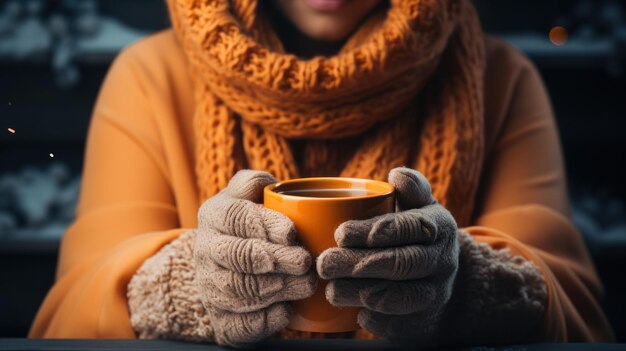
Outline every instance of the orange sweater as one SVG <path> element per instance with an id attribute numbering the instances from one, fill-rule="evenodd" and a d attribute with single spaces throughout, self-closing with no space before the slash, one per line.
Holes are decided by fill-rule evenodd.
<path id="1" fill-rule="evenodd" d="M 44 301 L 30 331 L 30 337 L 83 338 L 133 338 L 126 298 L 126 286 L 139 266 L 163 246 L 187 230 L 196 227 L 199 196 L 194 171 L 193 93 L 185 55 L 171 31 L 166 31 L 141 41 L 121 53 L 114 63 L 104 83 L 95 108 L 88 135 L 82 186 L 76 220 L 66 232 L 62 242 L 56 283 Z M 487 64 L 485 83 L 485 134 L 486 159 L 473 226 L 467 229 L 478 242 L 488 243 L 495 248 L 505 248 L 534 262 L 544 274 L 550 296 L 539 338 L 551 341 L 608 341 L 614 338 L 598 303 L 602 289 L 582 239 L 568 218 L 568 206 L 565 177 L 557 130 L 546 91 L 537 72 L 530 62 L 515 50 L 494 39 L 486 38 Z"/>

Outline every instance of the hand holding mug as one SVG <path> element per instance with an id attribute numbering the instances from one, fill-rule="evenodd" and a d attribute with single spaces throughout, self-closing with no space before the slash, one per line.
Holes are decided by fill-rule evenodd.
<path id="1" fill-rule="evenodd" d="M 358 315 L 358 322 L 360 326 L 376 335 L 390 339 L 412 338 L 423 333 L 423 329 L 436 326 L 442 310 L 451 297 L 453 284 L 458 268 L 459 247 L 457 239 L 457 225 L 451 214 L 433 198 L 428 181 L 419 172 L 406 168 L 396 168 L 390 172 L 389 182 L 394 185 L 400 212 L 387 214 L 364 220 L 351 220 L 340 225 L 334 233 L 338 247 L 326 250 L 317 258 L 317 270 L 321 278 L 330 280 L 326 288 L 326 297 L 333 305 L 358 307 L 362 308 Z"/>
<path id="2" fill-rule="evenodd" d="M 299 300 L 311 296 L 315 290 L 317 276 L 311 269 L 312 259 L 308 251 L 296 244 L 296 232 L 293 222 L 282 214 L 260 206 L 264 186 L 277 182 L 269 173 L 244 170 L 236 174 L 225 189 L 205 202 L 199 210 L 199 221 L 194 246 L 194 261 L 196 269 L 196 282 L 204 304 L 211 318 L 216 342 L 235 346 L 259 341 L 286 327 L 292 314 L 291 308 L 285 301 Z"/>

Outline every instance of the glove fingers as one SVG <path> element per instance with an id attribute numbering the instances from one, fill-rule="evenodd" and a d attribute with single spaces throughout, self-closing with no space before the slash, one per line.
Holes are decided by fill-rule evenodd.
<path id="1" fill-rule="evenodd" d="M 247 344 L 258 342 L 283 329 L 287 326 L 292 312 L 289 306 L 285 303 L 277 303 L 265 309 L 248 313 L 232 313 L 225 311 L 216 310 L 212 311 L 212 320 L 215 324 L 215 338 L 217 343 L 221 345 L 240 346 Z"/>
<path id="2" fill-rule="evenodd" d="M 389 181 L 394 187 L 396 191 L 396 197 L 400 210 L 404 210 L 418 208 L 436 203 L 436 200 L 432 194 L 431 188 L 427 179 L 419 171 L 404 167 L 399 167 L 391 170 L 388 177 Z"/>
<path id="3" fill-rule="evenodd" d="M 260 239 L 242 239 L 215 233 L 204 233 L 196 237 L 194 256 L 198 267 L 209 266 L 208 260 L 211 260 L 220 266 L 236 272 L 260 274 L 265 273 L 272 272 L 275 266 L 274 257 L 268 252 Z"/>
<path id="4" fill-rule="evenodd" d="M 322 279 L 352 278 L 373 278 L 393 280 L 409 280 L 423 278 L 432 274 L 438 267 L 439 246 L 421 246 L 415 245 L 376 250 L 364 249 L 330 248 L 324 251 L 317 259 L 317 271 Z"/>
<path id="5" fill-rule="evenodd" d="M 284 245 L 294 245 L 296 242 L 296 235 L 297 233 L 294 222 L 282 213 L 262 207 L 259 208 L 262 215 L 266 238 L 273 243 Z"/>
<path id="6" fill-rule="evenodd" d="M 413 313 L 431 308 L 436 305 L 440 306 L 449 299 L 449 294 L 442 290 L 443 286 L 427 279 L 402 282 L 374 279 L 337 279 L 329 282 L 325 290 L 327 301 L 336 306 L 351 307 L 363 307 L 378 312 L 395 315 L 400 315 Z"/>
<path id="7" fill-rule="evenodd" d="M 231 236 L 213 233 L 197 236 L 195 254 L 196 260 L 203 260 L 207 256 L 220 266 L 239 273 L 261 274 L 266 273 L 282 273 L 296 275 L 302 275 L 310 268 L 312 260 L 310 253 L 300 246 L 286 246 L 270 243 L 261 239 L 243 239 Z M 200 264 L 207 264 L 201 261 Z"/>
<path id="8" fill-rule="evenodd" d="M 275 211 L 267 209 L 262 206 L 251 201 L 233 198 L 224 193 L 221 193 L 205 201 L 206 202 L 199 208 L 198 227 L 200 231 L 213 229 L 223 234 L 244 238 L 253 238 L 264 239 L 278 244 L 291 245 L 295 243 L 296 237 L 296 231 L 294 223 L 286 216 Z"/>
<path id="9" fill-rule="evenodd" d="M 437 234 L 438 230 L 437 225 L 430 216 L 431 211 L 426 207 L 422 209 L 383 215 L 364 220 L 352 220 L 342 223 L 336 230 L 334 236 L 339 247 L 388 247 L 415 244 L 429 244 L 434 242 L 437 238 Z"/>
<path id="10" fill-rule="evenodd" d="M 297 300 L 307 298 L 315 292 L 317 278 L 314 271 L 302 276 L 275 274 L 252 275 L 233 272 L 216 267 L 216 269 L 205 274 L 198 274 L 197 283 L 203 290 L 210 293 L 205 298 L 209 305 L 224 310 L 241 313 L 259 310 L 277 302 Z"/>
<path id="11" fill-rule="evenodd" d="M 275 261 L 275 273 L 283 273 L 295 275 L 301 275 L 307 272 L 311 266 L 313 261 L 311 255 L 307 250 L 300 246 L 285 246 L 268 243 L 268 250 L 273 254 Z"/>
<path id="12" fill-rule="evenodd" d="M 224 189 L 223 192 L 233 198 L 238 199 L 242 199 L 258 203 L 261 203 L 263 198 L 263 190 L 265 186 L 275 183 L 276 179 L 270 174 L 266 172 L 250 170 L 240 170 L 232 177 L 228 184 Z"/>

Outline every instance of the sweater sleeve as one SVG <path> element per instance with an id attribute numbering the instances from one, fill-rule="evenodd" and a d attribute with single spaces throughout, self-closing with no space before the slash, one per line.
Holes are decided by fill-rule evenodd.
<path id="1" fill-rule="evenodd" d="M 154 117 L 141 80 L 136 76 L 136 62 L 128 49 L 115 60 L 103 84 L 90 122 L 79 202 L 75 219 L 62 238 L 56 281 L 40 308 L 29 333 L 29 337 L 74 338 L 135 338 L 130 324 L 126 295 L 127 284 L 140 265 L 162 247 L 190 228 L 181 228 L 166 163 Z"/>
<path id="2" fill-rule="evenodd" d="M 515 51 L 515 59 L 519 61 L 518 68 L 514 73 L 505 77 L 486 77 L 487 81 L 515 80 L 502 124 L 487 155 L 474 226 L 465 228 L 477 242 L 489 244 L 494 249 L 508 249 L 512 254 L 524 257 L 532 262 L 541 270 L 547 287 L 548 299 L 542 324 L 538 326 L 536 336 L 538 340 L 563 342 L 608 341 L 613 339 L 612 332 L 599 304 L 602 293 L 602 288 L 583 240 L 569 218 L 565 175 L 558 133 L 547 93 L 536 68 L 525 58 Z"/>

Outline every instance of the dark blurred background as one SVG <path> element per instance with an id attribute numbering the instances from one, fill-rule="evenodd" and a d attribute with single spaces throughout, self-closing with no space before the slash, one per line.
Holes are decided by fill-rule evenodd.
<path id="1" fill-rule="evenodd" d="M 112 60 L 120 49 L 144 36 L 167 27 L 168 21 L 163 0 L 0 0 L 0 337 L 24 337 L 36 310 L 53 282 L 59 238 L 73 217 L 79 185 L 85 137 L 92 107 L 101 82 Z M 626 158 L 626 24 L 625 2 L 608 0 L 540 1 L 518 1 L 475 0 L 485 31 L 503 38 L 527 54 L 536 64 L 542 73 L 551 96 L 558 121 L 568 170 L 574 220 L 584 235 L 606 289 L 605 309 L 620 340 L 626 342 L 626 288 L 624 271 L 626 267 L 625 171 L 622 164 Z"/>

